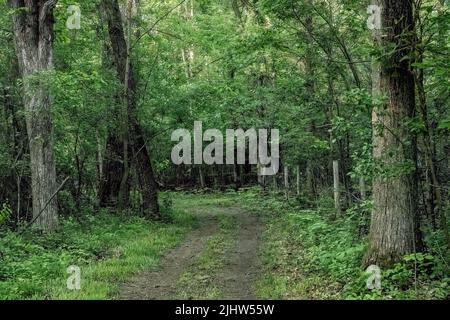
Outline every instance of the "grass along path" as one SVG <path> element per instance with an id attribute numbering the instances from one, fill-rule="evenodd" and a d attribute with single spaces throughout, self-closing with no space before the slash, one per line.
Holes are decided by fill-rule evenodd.
<path id="1" fill-rule="evenodd" d="M 171 217 L 172 223 L 150 222 L 140 218 L 103 211 L 90 214 L 80 221 L 73 219 L 62 220 L 60 231 L 47 235 L 29 233 L 19 236 L 11 232 L 0 232 L 0 299 L 120 299 L 225 298 L 249 298 L 254 296 L 255 275 L 259 272 L 258 252 L 261 224 L 257 216 L 249 213 L 236 206 L 239 193 L 189 195 L 168 193 L 160 195 L 165 208 L 174 200 L 173 209 L 163 212 Z M 69 274 L 65 271 L 71 264 L 81 268 L 81 290 L 69 290 L 66 285 Z"/>
<path id="2" fill-rule="evenodd" d="M 194 219 L 184 212 L 173 210 L 172 215 L 172 223 L 153 223 L 140 218 L 117 215 L 106 212 L 87 216 L 82 222 L 72 219 L 62 221 L 60 230 L 50 235 L 27 233 L 21 236 L 10 232 L 0 235 L 0 250 L 2 254 L 0 265 L 0 299 L 114 299 L 119 295 L 120 284 L 134 274 L 157 265 L 164 254 L 181 242 L 194 225 Z M 72 265 L 80 266 L 81 272 L 81 290 L 68 290 L 66 281 L 69 276 L 65 270 Z"/>

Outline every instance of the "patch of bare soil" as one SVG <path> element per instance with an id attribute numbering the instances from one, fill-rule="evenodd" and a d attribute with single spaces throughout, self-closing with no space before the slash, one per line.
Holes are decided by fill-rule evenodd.
<path id="1" fill-rule="evenodd" d="M 252 286 L 256 280 L 261 268 L 258 257 L 258 253 L 261 241 L 262 227 L 259 217 L 243 212 L 237 212 L 236 216 L 238 223 L 238 230 L 237 237 L 234 248 L 226 252 L 225 263 L 225 268 L 218 273 L 217 280 L 221 285 L 224 295 L 224 299 L 241 300 L 251 300 L 256 298 L 253 294 Z"/>

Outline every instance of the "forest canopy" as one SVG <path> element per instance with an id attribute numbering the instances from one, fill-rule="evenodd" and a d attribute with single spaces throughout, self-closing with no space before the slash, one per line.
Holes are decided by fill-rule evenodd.
<path id="1" fill-rule="evenodd" d="M 88 0 L 4 0 L 0 2 L 0 277 L 0 298 L 39 298 L 43 284 L 55 274 L 62 278 L 69 261 L 98 261 L 97 253 L 120 244 L 104 235 L 120 226 L 120 241 L 127 241 L 133 229 L 143 237 L 149 232 L 162 238 L 161 253 L 177 245 L 193 226 L 195 206 L 209 199 L 208 209 L 220 208 L 221 201 L 245 205 L 246 209 L 268 214 L 257 231 L 265 234 L 262 246 L 264 271 L 257 297 L 272 298 L 304 297 L 287 284 L 286 274 L 297 274 L 295 265 L 312 256 L 310 274 L 319 274 L 324 287 L 334 288 L 335 292 L 312 298 L 448 298 L 449 289 L 450 135 L 450 8 L 447 0 Z M 370 266 L 380 267 L 391 286 L 367 293 L 360 273 Z M 18 268 L 23 259 L 42 260 L 47 244 L 54 270 Z M 209 162 L 195 162 L 196 138 L 193 130 L 200 121 L 205 132 L 203 144 Z M 252 153 L 252 133 L 259 134 L 265 128 L 268 136 L 254 139 L 267 141 L 267 159 L 262 162 L 261 153 Z M 219 231 L 223 239 L 239 226 L 240 214 L 236 223 L 221 217 Z M 230 145 L 227 130 L 239 130 L 243 138 Z M 175 130 L 189 130 L 187 141 L 179 140 Z M 280 163 L 272 175 L 260 168 Z M 92 254 L 88 235 L 99 240 Z M 86 233 L 87 238 L 76 243 L 76 233 Z M 31 284 L 16 280 L 28 277 L 38 279 Z M 59 244 L 53 239 L 74 232 Z M 189 147 L 173 149 L 189 140 Z M 83 232 L 84 225 L 92 223 L 92 229 Z M 292 254 L 282 255 L 295 246 Z"/>

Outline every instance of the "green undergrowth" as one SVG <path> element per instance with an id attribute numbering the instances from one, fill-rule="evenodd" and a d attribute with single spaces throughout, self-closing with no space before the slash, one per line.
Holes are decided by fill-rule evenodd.
<path id="1" fill-rule="evenodd" d="M 235 192 L 162 193 L 161 201 L 164 211 L 165 223 L 148 221 L 142 218 L 107 212 L 83 213 L 81 221 L 74 218 L 62 219 L 60 229 L 48 236 L 29 231 L 22 235 L 6 230 L 0 231 L 0 299 L 113 299 L 117 297 L 122 283 L 139 271 L 156 266 L 163 255 L 182 241 L 186 233 L 196 225 L 196 219 L 189 212 L 199 215 L 215 209 L 219 223 L 218 231 L 208 239 L 202 253 L 181 277 L 177 297 L 189 299 L 217 299 L 223 297 L 219 284 L 214 284 L 214 274 L 221 271 L 225 251 L 234 244 L 236 222 L 234 217 L 220 213 L 220 208 L 239 206 L 251 213 L 264 215 L 265 227 L 262 247 L 259 253 L 263 268 L 255 287 L 258 298 L 269 299 L 445 299 L 449 297 L 449 255 L 444 249 L 444 238 L 441 233 L 424 229 L 427 252 L 411 254 L 389 269 L 381 270 L 381 288 L 373 290 L 367 288 L 368 275 L 360 266 L 367 245 L 367 234 L 371 205 L 369 201 L 356 204 L 341 215 L 336 216 L 332 207 L 333 201 L 324 195 L 315 202 L 307 201 L 302 197 L 286 199 L 280 194 L 263 192 L 257 187 Z M 69 290 L 66 283 L 69 275 L 66 270 L 71 264 L 81 268 L 81 290 Z"/>
<path id="2" fill-rule="evenodd" d="M 171 222 L 151 222 L 142 218 L 102 211 L 98 213 L 85 213 L 80 221 L 70 217 L 62 220 L 58 231 L 48 235 L 44 235 L 29 231 L 21 235 L 5 230 L 0 233 L 0 299 L 110 299 L 117 296 L 121 283 L 137 272 L 156 265 L 163 254 L 169 249 L 177 245 L 194 225 L 194 218 L 182 211 L 167 209 L 164 213 L 164 217 Z M 81 290 L 68 290 L 67 280 L 71 274 L 67 273 L 67 268 L 73 265 L 80 267 L 81 275 Z"/>
<path id="3" fill-rule="evenodd" d="M 444 240 L 441 234 L 426 231 L 427 252 L 408 255 L 404 257 L 403 261 L 386 270 L 381 270 L 381 289 L 368 290 L 367 285 L 370 275 L 362 270 L 361 263 L 367 244 L 367 232 L 369 221 L 371 202 L 366 202 L 357 204 L 340 216 L 336 217 L 332 207 L 332 201 L 322 198 L 311 209 L 304 209 L 305 205 L 301 200 L 292 198 L 288 201 L 281 195 L 270 193 L 264 193 L 258 189 L 251 189 L 241 193 L 241 201 L 248 210 L 263 212 L 268 217 L 264 236 L 264 243 L 261 254 L 264 267 L 263 275 L 257 284 L 258 296 L 267 299 L 446 299 L 449 295 L 449 271 L 447 262 L 449 257 L 442 251 Z"/>

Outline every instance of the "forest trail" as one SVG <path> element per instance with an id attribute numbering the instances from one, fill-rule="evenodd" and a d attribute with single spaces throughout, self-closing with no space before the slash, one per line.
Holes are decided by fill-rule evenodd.
<path id="1" fill-rule="evenodd" d="M 216 298 L 241 300 L 246 299 L 255 299 L 252 288 L 257 276 L 260 272 L 260 266 L 258 255 L 263 227 L 261 218 L 245 211 L 237 206 L 226 207 L 208 205 L 189 210 L 198 218 L 198 227 L 190 233 L 180 245 L 168 252 L 157 267 L 140 273 L 136 275 L 122 286 L 119 298 L 127 300 L 159 300 L 182 299 L 212 299 Z M 232 219 L 233 223 L 225 232 L 222 230 L 223 218 Z M 209 269 L 202 265 L 207 258 Z M 182 280 L 187 278 L 191 279 L 187 284 Z M 215 295 L 210 296 L 213 291 Z"/>
<path id="2" fill-rule="evenodd" d="M 258 257 L 258 253 L 260 246 L 263 227 L 261 220 L 258 216 L 251 215 L 247 213 L 241 213 L 236 215 L 239 219 L 239 225 L 236 244 L 226 252 L 227 258 L 225 265 L 225 269 L 219 274 L 219 278 L 225 293 L 224 299 L 245 299 L 247 300 L 256 299 L 252 291 L 252 286 L 260 270 L 261 265 Z"/>

